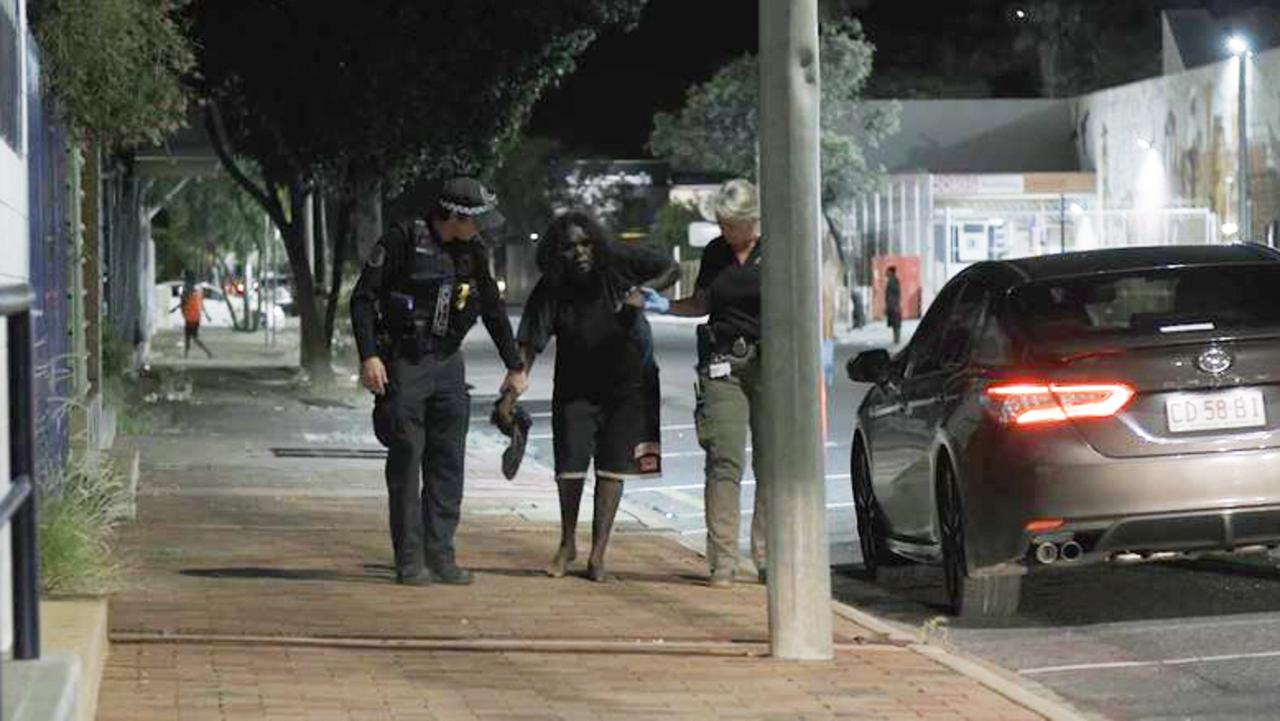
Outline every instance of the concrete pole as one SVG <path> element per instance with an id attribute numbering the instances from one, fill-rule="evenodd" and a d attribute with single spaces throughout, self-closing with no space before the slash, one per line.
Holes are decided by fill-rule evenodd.
<path id="1" fill-rule="evenodd" d="M 1239 221 L 1238 240 L 1247 242 L 1253 240 L 1249 203 L 1249 180 L 1247 106 L 1247 73 L 1249 52 L 1240 52 L 1236 57 L 1238 65 L 1238 132 L 1239 136 L 1238 181 L 1239 202 L 1238 215 Z"/>
<path id="2" fill-rule="evenodd" d="M 822 372 L 820 356 L 821 234 L 819 139 L 819 83 L 817 0 L 760 0 L 760 45 L 761 177 L 764 245 L 762 338 L 766 427 L 764 442 L 767 477 L 757 484 L 757 492 L 768 492 L 768 589 L 771 650 L 775 658 L 822 661 L 833 657 L 831 596 L 825 512 L 824 450 L 821 423 Z"/>

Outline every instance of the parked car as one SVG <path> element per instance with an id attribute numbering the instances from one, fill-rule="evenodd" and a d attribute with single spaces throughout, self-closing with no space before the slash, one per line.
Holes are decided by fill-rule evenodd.
<path id="1" fill-rule="evenodd" d="M 1280 251 L 1254 245 L 1114 249 L 972 265 L 943 287 L 905 350 L 892 357 L 884 350 L 864 351 L 847 364 L 850 379 L 873 384 L 858 410 L 852 445 L 851 474 L 861 549 L 869 575 L 885 564 L 909 561 L 942 565 L 948 602 L 954 614 L 1003 615 L 1015 612 L 1024 574 L 1093 563 L 1159 560 L 1215 551 L 1262 552 L 1280 545 Z"/>
<path id="2" fill-rule="evenodd" d="M 164 326 L 173 329 L 181 329 L 185 322 L 180 305 L 183 282 L 179 280 L 160 282 L 156 287 L 156 306 L 165 319 Z M 204 294 L 204 307 L 208 314 L 202 321 L 202 325 L 210 327 L 234 327 L 233 319 L 222 290 L 207 281 L 196 284 Z M 285 313 L 278 304 L 272 310 L 273 321 L 279 328 L 285 325 Z M 243 297 L 232 297 L 232 303 L 235 307 L 236 317 L 240 317 L 243 309 Z M 250 302 L 251 312 L 257 312 L 257 297 L 251 297 Z"/>

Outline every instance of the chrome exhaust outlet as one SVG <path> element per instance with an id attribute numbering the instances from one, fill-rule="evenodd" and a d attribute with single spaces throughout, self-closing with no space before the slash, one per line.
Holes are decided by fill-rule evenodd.
<path id="1" fill-rule="evenodd" d="M 1059 557 L 1059 553 L 1058 546 L 1050 542 L 1042 542 L 1036 546 L 1035 553 L 1035 557 L 1038 562 L 1042 564 L 1047 565 L 1054 563 Z"/>
<path id="2" fill-rule="evenodd" d="M 1135 552 L 1122 552 L 1116 553 L 1111 557 L 1114 562 L 1123 563 L 1136 563 L 1142 561 L 1142 556 L 1136 553 Z"/>
<path id="3" fill-rule="evenodd" d="M 1160 551 L 1151 553 L 1147 556 L 1147 560 L 1158 561 L 1172 560 L 1180 557 L 1183 554 L 1173 551 Z"/>
<path id="4" fill-rule="evenodd" d="M 1069 540 L 1061 545 L 1059 552 L 1060 558 L 1065 562 L 1073 562 L 1079 560 L 1083 554 L 1083 550 L 1080 544 L 1074 540 Z"/>

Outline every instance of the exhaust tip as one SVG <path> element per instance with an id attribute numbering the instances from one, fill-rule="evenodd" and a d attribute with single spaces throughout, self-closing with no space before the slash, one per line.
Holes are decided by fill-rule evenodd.
<path id="1" fill-rule="evenodd" d="M 1079 543 L 1074 540 L 1070 540 L 1062 544 L 1059 553 L 1061 559 L 1065 562 L 1073 562 L 1079 560 L 1083 554 L 1083 549 Z"/>
<path id="2" fill-rule="evenodd" d="M 1035 557 L 1038 562 L 1045 565 L 1051 564 L 1058 560 L 1059 554 L 1058 546 L 1050 542 L 1042 542 L 1035 547 Z"/>

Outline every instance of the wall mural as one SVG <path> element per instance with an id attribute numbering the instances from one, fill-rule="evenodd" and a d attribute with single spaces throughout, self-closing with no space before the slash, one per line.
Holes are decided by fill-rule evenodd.
<path id="1" fill-rule="evenodd" d="M 1223 223 L 1238 223 L 1236 179 L 1238 152 L 1238 65 L 1234 58 L 1210 66 L 1101 91 L 1074 100 L 1075 141 L 1082 168 L 1097 173 L 1102 204 L 1109 210 L 1153 211 L 1175 208 L 1208 208 Z M 1253 222 L 1247 237 L 1265 241 L 1269 229 L 1280 225 L 1280 170 L 1276 158 L 1280 147 L 1280 49 L 1251 56 L 1248 76 L 1249 160 Z"/>

